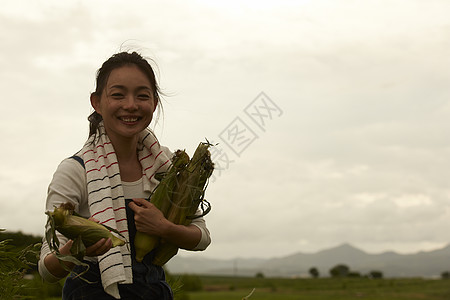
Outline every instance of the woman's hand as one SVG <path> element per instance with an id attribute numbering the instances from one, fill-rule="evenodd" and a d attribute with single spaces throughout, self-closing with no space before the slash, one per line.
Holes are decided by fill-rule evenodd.
<path id="1" fill-rule="evenodd" d="M 86 248 L 85 256 L 97 256 L 102 255 L 109 251 L 110 250 L 112 246 L 112 242 L 110 238 L 107 239 L 103 238 L 99 240 L 99 241 L 92 245 Z M 89 220 L 99 223 L 99 220 L 96 219 L 90 216 Z"/>
<path id="2" fill-rule="evenodd" d="M 96 243 L 86 248 L 85 256 L 99 256 L 104 254 L 110 250 L 112 246 L 112 242 L 110 238 L 107 239 L 103 238 Z"/>
<path id="3" fill-rule="evenodd" d="M 184 249 L 194 249 L 199 242 L 202 234 L 199 228 L 194 225 L 177 225 L 166 219 L 161 211 L 148 201 L 142 198 L 138 198 L 129 203 L 129 207 L 135 212 L 135 218 L 134 216 L 137 231 L 160 237 L 164 240 Z"/>
<path id="4" fill-rule="evenodd" d="M 162 236 L 164 231 L 171 223 L 166 219 L 161 211 L 150 202 L 142 198 L 136 198 L 131 202 L 129 203 L 129 207 L 133 210 L 135 215 L 134 218 L 137 231 L 149 234 L 150 235 Z"/>
<path id="5" fill-rule="evenodd" d="M 71 262 L 65 261 L 61 261 L 56 257 L 54 253 L 51 253 L 45 257 L 44 262 L 49 272 L 55 276 L 61 278 L 65 277 L 69 273 L 66 269 L 61 266 L 61 263 L 65 265 L 68 269 L 72 269 L 75 265 Z M 112 246 L 112 242 L 110 238 L 107 239 L 103 238 L 93 245 L 86 248 L 85 256 L 96 256 L 101 255 L 107 252 Z M 59 248 L 60 253 L 65 255 L 69 255 L 71 254 L 70 250 L 73 245 L 73 240 L 69 240 L 66 244 Z"/>

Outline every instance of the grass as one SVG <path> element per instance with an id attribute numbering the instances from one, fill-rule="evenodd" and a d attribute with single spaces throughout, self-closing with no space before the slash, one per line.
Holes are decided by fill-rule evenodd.
<path id="1" fill-rule="evenodd" d="M 304 279 L 269 278 L 230 277 L 212 276 L 199 276 L 203 290 L 178 294 L 175 300 L 241 300 L 255 288 L 254 293 L 247 300 L 354 300 L 436 300 L 450 299 L 450 280 L 436 280 L 416 278 L 400 279 L 382 279 L 350 278 L 338 279 L 334 278 Z M 55 298 L 48 298 L 45 300 L 61 300 L 60 296 Z"/>
<path id="2" fill-rule="evenodd" d="M 250 293 L 252 289 L 257 288 L 249 300 L 301 300 L 305 299 L 316 300 L 350 300 L 354 299 L 375 300 L 395 300 L 434 299 L 450 299 L 450 281 L 444 280 L 429 280 L 417 278 L 407 279 L 379 279 L 373 280 L 365 278 L 352 278 L 338 279 L 334 278 L 310 279 L 248 278 L 207 277 L 201 277 L 203 285 L 203 291 L 193 292 L 188 293 L 189 299 L 201 300 L 208 299 L 222 300 L 241 299 Z"/>

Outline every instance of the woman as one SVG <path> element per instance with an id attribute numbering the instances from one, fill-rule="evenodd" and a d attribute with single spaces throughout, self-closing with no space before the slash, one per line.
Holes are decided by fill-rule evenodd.
<path id="1" fill-rule="evenodd" d="M 89 138 L 82 149 L 75 155 L 62 161 L 58 167 L 49 186 L 46 207 L 48 211 L 62 203 L 70 202 L 74 204 L 76 212 L 83 216 L 92 218 L 103 224 L 116 229 L 130 242 L 131 250 L 125 246 L 112 248 L 111 240 L 102 239 L 86 249 L 85 261 L 90 265 L 89 271 L 83 276 L 89 283 L 71 274 L 66 280 L 63 290 L 63 299 L 173 299 L 172 291 L 165 281 L 163 268 L 151 264 L 152 251 L 145 257 L 142 263 L 136 262 L 133 241 L 136 230 L 157 236 L 184 249 L 193 250 L 204 250 L 210 244 L 210 235 L 203 218 L 196 218 L 189 226 L 177 225 L 167 220 L 159 210 L 146 200 L 158 183 L 154 175 L 169 168 L 172 152 L 160 145 L 148 127 L 152 120 L 153 114 L 160 101 L 158 84 L 150 64 L 138 53 L 123 52 L 114 55 L 104 63 L 97 73 L 96 89 L 90 98 L 91 104 L 95 111 L 89 116 L 90 126 Z M 79 271 L 79 267 L 67 262 L 60 262 L 49 249 L 48 244 L 44 241 L 41 251 L 38 271 L 45 280 L 53 282 L 65 277 L 69 273 L 60 263 L 64 263 L 70 270 Z M 59 250 L 63 254 L 69 254 L 73 242 L 59 234 L 61 245 Z"/>

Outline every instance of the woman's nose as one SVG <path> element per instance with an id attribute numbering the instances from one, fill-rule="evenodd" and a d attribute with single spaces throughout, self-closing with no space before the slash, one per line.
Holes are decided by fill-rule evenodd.
<path id="1" fill-rule="evenodd" d="M 132 95 L 130 95 L 126 97 L 124 105 L 124 109 L 129 110 L 136 110 L 138 109 L 137 102 L 134 96 Z"/>

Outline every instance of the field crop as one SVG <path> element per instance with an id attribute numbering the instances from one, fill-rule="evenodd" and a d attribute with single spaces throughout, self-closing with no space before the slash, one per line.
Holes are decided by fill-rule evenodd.
<path id="1" fill-rule="evenodd" d="M 231 277 L 199 276 L 202 286 L 201 290 L 193 292 L 186 291 L 176 293 L 175 300 L 241 300 L 255 288 L 255 292 L 247 300 L 365 300 L 439 300 L 450 299 L 450 280 L 413 278 L 403 279 L 379 279 L 357 278 L 325 278 L 311 279 L 265 278 Z M 36 297 L 37 299 L 56 300 L 61 297 L 47 298 Z"/>
<path id="2" fill-rule="evenodd" d="M 200 278 L 204 286 L 202 291 L 188 293 L 188 299 L 195 300 L 204 300 L 209 299 L 222 300 L 241 299 L 246 296 L 255 288 L 254 292 L 248 300 L 307 300 L 350 300 L 354 299 L 377 300 L 395 300 L 434 299 L 450 299 L 450 280 L 436 280 L 416 278 L 404 279 L 379 279 L 357 278 L 330 278 L 308 279 L 256 278 L 241 278 L 205 276 Z"/>

